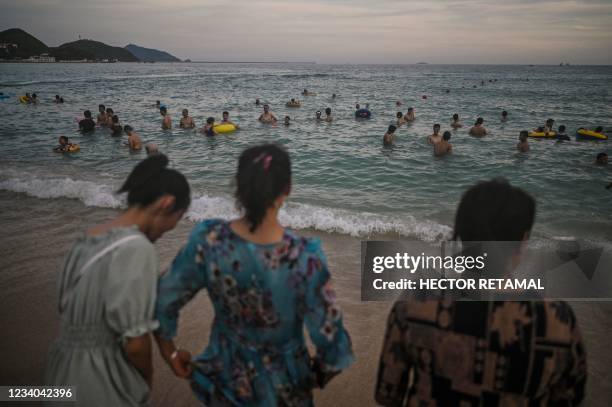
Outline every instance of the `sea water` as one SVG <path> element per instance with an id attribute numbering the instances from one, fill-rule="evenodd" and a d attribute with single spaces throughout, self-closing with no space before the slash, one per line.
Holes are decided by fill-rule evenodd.
<path id="1" fill-rule="evenodd" d="M 194 219 L 235 216 L 232 179 L 241 150 L 264 141 L 283 144 L 290 151 L 293 162 L 293 186 L 291 196 L 282 213 L 282 223 L 294 228 L 308 228 L 363 237 L 382 234 L 431 240 L 449 235 L 457 205 L 464 190 L 478 181 L 501 176 L 532 194 L 537 201 L 536 235 L 547 237 L 573 237 L 612 241 L 612 191 L 604 188 L 612 179 L 612 168 L 594 166 L 596 153 L 610 151 L 610 142 L 556 142 L 552 140 L 530 140 L 531 152 L 520 155 L 515 148 L 520 130 L 542 126 L 549 117 L 566 126 L 571 137 L 579 127 L 612 126 L 612 66 L 515 66 L 415 65 L 389 66 L 294 64 L 134 64 L 109 64 L 0 64 L 0 91 L 12 96 L 0 102 L 0 189 L 25 193 L 43 199 L 78 199 L 88 206 L 121 207 L 124 201 L 114 193 L 134 165 L 145 156 L 145 152 L 131 153 L 125 145 L 126 137 L 112 138 L 107 129 L 96 129 L 95 134 L 81 135 L 75 122 L 86 108 L 96 117 L 98 104 L 113 108 L 123 125 L 130 124 L 145 142 L 154 142 L 170 158 L 172 166 L 186 174 L 193 190 L 193 203 L 187 217 Z M 242 130 L 208 139 L 196 131 L 176 128 L 185 107 L 200 128 L 210 115 L 219 120 L 226 109 Z M 436 159 L 425 139 L 436 122 L 446 131 L 453 113 L 458 113 L 465 127 L 452 132 L 453 154 Z M 382 137 L 398 110 L 405 113 L 409 106 L 415 109 L 417 121 L 398 129 L 394 148 L 382 147 Z M 262 107 L 254 105 L 256 97 L 270 106 L 280 123 L 275 127 L 257 122 Z M 51 151 L 61 134 L 82 147 L 78 154 L 59 154 Z M 481 115 L 490 134 L 480 139 L 468 136 L 468 128 Z M 155 100 L 167 106 L 175 128 L 163 131 Z M 369 104 L 373 119 L 359 121 L 354 118 L 354 104 Z M 16 98 L 28 92 L 38 94 L 39 105 L 22 105 Z M 315 111 L 332 108 L 333 123 L 316 122 Z M 302 108 L 287 108 L 284 103 L 293 97 L 302 100 Z M 51 102 L 57 93 L 66 100 L 62 105 Z M 508 122 L 500 122 L 501 110 L 509 111 Z M 305 97 L 299 94 L 305 88 L 318 95 Z M 291 116 L 291 126 L 281 125 L 285 115 Z"/>

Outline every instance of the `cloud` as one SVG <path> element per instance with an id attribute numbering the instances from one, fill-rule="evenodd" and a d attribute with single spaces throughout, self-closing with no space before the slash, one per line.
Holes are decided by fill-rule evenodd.
<path id="1" fill-rule="evenodd" d="M 169 2 L 158 0 L 105 1 L 77 0 L 24 0 L 3 5 L 0 27 L 20 26 L 52 46 L 75 39 L 80 35 L 117 45 L 132 43 L 166 50 L 180 57 L 201 60 L 315 60 L 319 62 L 412 63 L 424 60 L 434 63 L 553 63 L 560 62 L 612 64 L 612 56 L 608 49 L 612 39 L 609 23 L 612 13 L 612 2 L 604 0 L 507 0 L 502 2 L 489 0 L 440 0 L 436 1 L 406 0 L 236 0 L 230 2 L 218 0 L 176 0 Z"/>

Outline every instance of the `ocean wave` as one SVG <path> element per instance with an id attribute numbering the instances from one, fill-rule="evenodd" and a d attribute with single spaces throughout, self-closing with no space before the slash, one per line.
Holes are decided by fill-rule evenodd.
<path id="1" fill-rule="evenodd" d="M 329 233 L 336 233 L 359 237 L 386 234 L 393 234 L 428 241 L 438 241 L 450 234 L 450 227 L 435 222 L 417 219 L 408 215 L 400 218 L 372 213 L 351 211 L 335 208 L 330 208 L 290 201 L 280 212 L 280 219 L 282 224 L 293 229 L 312 229 Z M 22 193 L 38 198 L 47 199 L 60 198 L 77 199 L 87 206 L 107 208 L 119 208 L 125 206 L 125 200 L 114 192 L 117 189 L 107 185 L 64 177 L 59 179 L 30 177 L 23 175 L 17 176 L 13 174 L 0 180 L 0 190 Z M 196 193 L 186 217 L 194 222 L 209 218 L 231 219 L 239 215 L 232 198 L 228 196 L 214 196 L 204 193 Z"/>

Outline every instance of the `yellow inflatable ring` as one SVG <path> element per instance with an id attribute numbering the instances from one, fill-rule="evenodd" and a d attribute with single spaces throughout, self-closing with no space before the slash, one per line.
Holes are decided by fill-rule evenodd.
<path id="1" fill-rule="evenodd" d="M 81 151 L 80 150 L 80 146 L 77 144 L 71 144 L 66 150 L 66 152 L 72 153 Z"/>
<path id="2" fill-rule="evenodd" d="M 300 102 L 296 102 L 292 103 L 293 102 L 287 102 L 286 105 L 286 107 L 296 108 L 301 107 L 301 103 Z"/>
<path id="3" fill-rule="evenodd" d="M 19 97 L 20 102 L 25 104 L 29 103 L 28 98 L 24 95 Z"/>
<path id="4" fill-rule="evenodd" d="M 233 124 L 219 124 L 214 126 L 213 125 L 213 130 L 217 133 L 221 134 L 230 133 L 236 130 L 236 126 Z"/>
<path id="5" fill-rule="evenodd" d="M 530 137 L 537 138 L 556 138 L 556 133 L 555 131 L 545 132 L 536 132 L 532 131 L 528 133 L 529 138 Z"/>
<path id="6" fill-rule="evenodd" d="M 577 139 L 592 140 L 608 140 L 608 136 L 602 133 L 598 133 L 594 131 L 585 129 L 579 129 L 577 132 L 576 137 Z"/>

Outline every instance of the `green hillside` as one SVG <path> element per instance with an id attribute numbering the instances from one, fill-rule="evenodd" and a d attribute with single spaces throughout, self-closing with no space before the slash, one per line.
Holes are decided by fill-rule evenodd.
<path id="1" fill-rule="evenodd" d="M 129 44 L 124 48 L 129 51 L 141 61 L 146 62 L 180 62 L 180 59 L 164 51 L 160 51 L 160 50 L 142 47 L 134 44 Z"/>
<path id="2" fill-rule="evenodd" d="M 20 58 L 24 59 L 34 55 L 39 55 L 43 53 L 49 53 L 50 49 L 42 42 L 33 36 L 23 30 L 16 28 L 12 28 L 0 32 L 0 43 L 17 44 L 17 47 L 11 47 L 3 49 L 0 49 L 0 58 L 9 59 Z"/>
<path id="3" fill-rule="evenodd" d="M 59 60 L 76 60 L 85 59 L 100 60 L 107 59 L 111 60 L 115 59 L 122 62 L 137 62 L 140 60 L 124 48 L 111 46 L 98 41 L 88 40 L 79 40 L 72 42 L 66 43 L 51 49 L 51 54 Z"/>

